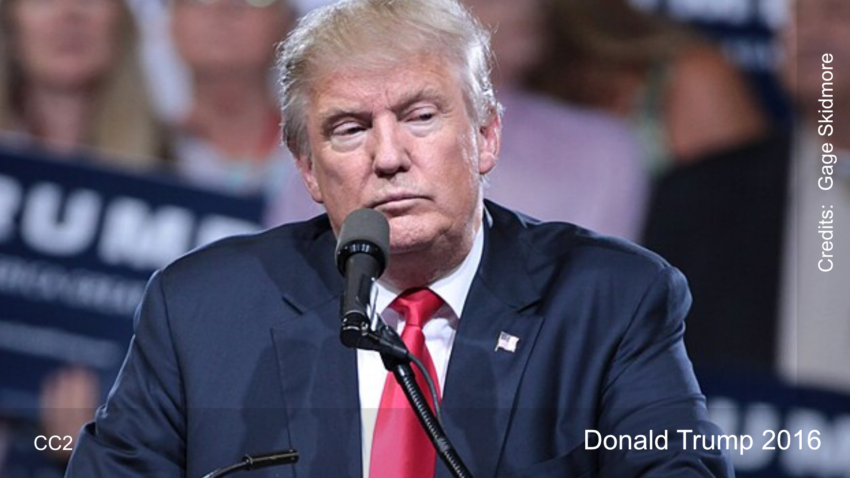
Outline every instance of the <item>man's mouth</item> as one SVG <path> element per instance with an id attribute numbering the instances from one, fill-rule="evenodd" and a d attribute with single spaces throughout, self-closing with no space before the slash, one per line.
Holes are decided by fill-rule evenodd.
<path id="1" fill-rule="evenodd" d="M 371 208 L 377 208 L 398 205 L 424 198 L 420 195 L 412 193 L 401 192 L 399 193 L 395 193 L 384 196 L 379 199 L 372 202 L 369 206 Z"/>

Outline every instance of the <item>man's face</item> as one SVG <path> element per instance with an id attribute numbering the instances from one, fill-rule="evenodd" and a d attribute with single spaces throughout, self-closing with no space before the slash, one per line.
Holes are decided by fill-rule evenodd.
<path id="1" fill-rule="evenodd" d="M 453 71 L 444 61 L 428 56 L 421 56 L 382 71 L 347 68 L 320 76 L 311 92 L 307 113 L 308 138 L 312 155 L 308 158 L 299 158 L 299 165 L 313 199 L 325 205 L 334 230 L 338 232 L 347 215 L 354 210 L 365 207 L 377 209 L 389 219 L 391 230 L 391 254 L 403 254 L 470 241 L 479 224 L 481 216 L 481 176 L 494 168 L 499 145 L 500 123 L 496 116 L 481 127 L 473 123 L 458 79 Z"/>

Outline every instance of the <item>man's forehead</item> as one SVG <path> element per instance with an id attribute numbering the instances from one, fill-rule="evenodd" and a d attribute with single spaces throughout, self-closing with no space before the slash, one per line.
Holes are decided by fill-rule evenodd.
<path id="1" fill-rule="evenodd" d="M 425 60 L 408 62 L 389 68 L 370 68 L 344 67 L 329 71 L 317 80 L 310 96 L 313 108 L 317 108 L 321 111 L 334 108 L 373 106 L 394 107 L 400 102 L 408 101 L 414 97 L 435 100 L 446 100 L 461 90 L 459 83 L 446 63 Z"/>

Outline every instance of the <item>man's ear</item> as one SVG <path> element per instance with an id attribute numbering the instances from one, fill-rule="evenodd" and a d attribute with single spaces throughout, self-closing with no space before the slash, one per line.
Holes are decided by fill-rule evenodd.
<path id="1" fill-rule="evenodd" d="M 313 160 L 310 154 L 302 153 L 296 155 L 296 163 L 300 173 L 309 193 L 314 201 L 321 204 L 323 203 L 323 199 L 315 173 Z"/>
<path id="2" fill-rule="evenodd" d="M 478 132 L 479 148 L 479 173 L 482 175 L 489 173 L 496 165 L 501 144 L 501 118 L 497 111 L 493 111 L 489 116 L 488 120 L 480 127 Z"/>

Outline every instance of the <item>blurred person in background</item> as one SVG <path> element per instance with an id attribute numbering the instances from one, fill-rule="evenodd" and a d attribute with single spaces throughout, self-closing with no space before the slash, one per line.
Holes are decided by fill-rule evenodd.
<path id="1" fill-rule="evenodd" d="M 323 211 L 311 201 L 301 181 L 293 158 L 281 144 L 280 131 L 281 118 L 271 76 L 276 42 L 285 35 L 294 22 L 296 13 L 285 0 L 174 0 L 171 9 L 171 30 L 177 51 L 189 70 L 192 95 L 188 112 L 175 129 L 173 137 L 178 174 L 197 184 L 230 193 L 264 195 L 270 203 L 268 223 L 273 224 L 308 218 Z"/>
<path id="2" fill-rule="evenodd" d="M 785 87 L 797 109 L 796 131 L 782 132 L 771 138 L 708 155 L 695 164 L 674 171 L 659 183 L 648 221 L 646 246 L 663 254 L 687 275 L 695 298 L 689 320 L 688 349 L 696 365 L 711 367 L 732 366 L 780 375 L 792 383 L 850 392 L 850 295 L 846 294 L 850 276 L 846 252 L 840 248 L 850 234 L 846 211 L 850 211 L 850 120 L 850 4 L 844 0 L 797 0 L 791 3 L 794 14 L 780 37 L 786 57 L 780 73 Z M 828 78 L 832 84 L 832 103 L 820 103 Z M 820 136 L 818 126 L 832 125 L 832 135 Z M 823 54 L 832 54 L 832 63 L 824 63 Z M 824 260 L 824 254 L 833 255 L 832 264 Z M 821 235 L 818 230 L 831 231 L 832 235 Z M 831 184 L 829 191 L 819 188 Z"/>
<path id="3" fill-rule="evenodd" d="M 575 107 L 531 92 L 526 86 L 528 74 L 541 59 L 544 46 L 542 0 L 520 2 L 512 0 L 464 0 L 466 4 L 493 33 L 493 48 L 496 61 L 493 77 L 499 99 L 504 106 L 504 139 L 502 143 L 500 167 L 490 175 L 486 196 L 521 210 L 543 220 L 559 220 L 572 222 L 602 232 L 635 239 L 641 224 L 647 182 L 641 166 L 637 139 L 625 122 L 606 113 Z"/>
<path id="4" fill-rule="evenodd" d="M 637 10 L 624 0 L 545 0 L 548 42 L 545 56 L 533 82 L 539 90 L 571 103 L 602 109 L 627 119 L 632 123 L 640 138 L 647 169 L 656 175 L 674 165 L 689 163 L 709 153 L 747 142 L 765 135 L 768 127 L 763 113 L 750 92 L 744 78 L 714 48 L 675 24 Z"/>
<path id="5" fill-rule="evenodd" d="M 106 164 L 137 170 L 154 168 L 162 164 L 166 149 L 162 133 L 148 100 L 138 57 L 136 28 L 131 14 L 123 0 L 1 0 L 0 5 L 0 129 L 4 132 L 3 141 L 17 145 L 43 147 L 58 154 L 78 152 L 82 148 L 99 152 L 93 156 Z"/>
<path id="6" fill-rule="evenodd" d="M 149 104 L 138 56 L 136 24 L 127 6 L 122 0 L 1 0 L 0 5 L 0 141 L 13 148 L 35 148 L 46 151 L 57 158 L 91 158 L 100 164 L 136 172 L 156 169 L 164 165 L 167 149 L 163 132 Z M 38 425 L 0 415 L 0 476 L 11 478 L 62 476 L 71 452 L 62 450 L 38 452 L 33 448 L 33 438 L 38 435 L 74 436 L 83 424 L 91 418 L 101 395 L 101 386 L 95 372 L 69 365 L 48 377 L 42 385 L 40 408 Z"/>

